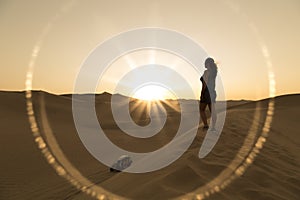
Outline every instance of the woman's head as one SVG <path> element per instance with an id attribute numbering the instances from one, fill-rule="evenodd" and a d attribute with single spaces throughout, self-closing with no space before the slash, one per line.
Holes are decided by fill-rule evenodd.
<path id="1" fill-rule="evenodd" d="M 206 68 L 211 71 L 214 73 L 212 73 L 214 77 L 216 76 L 217 72 L 217 66 L 213 58 L 209 57 L 205 60 L 205 68 Z"/>
<path id="2" fill-rule="evenodd" d="M 208 57 L 205 61 L 205 68 L 210 69 L 210 68 L 215 66 L 216 65 L 213 58 Z"/>

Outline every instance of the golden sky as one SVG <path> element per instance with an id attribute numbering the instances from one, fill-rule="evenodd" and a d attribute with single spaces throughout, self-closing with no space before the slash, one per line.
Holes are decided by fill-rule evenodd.
<path id="1" fill-rule="evenodd" d="M 260 99 L 269 97 L 269 76 L 270 69 L 274 73 L 276 85 L 276 95 L 300 92 L 300 83 L 298 77 L 300 70 L 299 48 L 300 44 L 300 0 L 209 0 L 205 1 L 199 0 L 124 0 L 86 1 L 80 0 L 66 1 L 0 0 L 0 22 L 1 32 L 0 58 L 1 69 L 0 90 L 24 90 L 26 74 L 34 47 L 39 46 L 39 51 L 34 64 L 33 89 L 40 89 L 55 93 L 72 93 L 75 80 L 82 64 L 92 50 L 104 41 L 115 35 L 128 30 L 145 27 L 158 27 L 177 31 L 193 39 L 207 51 L 208 55 L 213 57 L 218 62 L 219 72 L 223 85 L 226 99 Z M 165 52 L 149 50 L 142 50 L 122 57 L 113 63 L 103 76 L 98 86 L 98 92 L 106 91 L 112 92 L 119 79 L 133 68 L 153 62 L 167 66 L 184 75 L 193 88 L 195 95 L 199 96 L 201 85 L 199 79 L 199 75 L 192 70 L 191 66 L 178 57 Z M 183 92 L 177 96 L 184 98 L 192 98 Z M 199 67 L 204 71 L 204 66 Z"/>

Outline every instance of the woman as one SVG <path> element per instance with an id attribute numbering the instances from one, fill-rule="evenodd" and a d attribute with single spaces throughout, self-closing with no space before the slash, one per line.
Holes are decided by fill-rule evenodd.
<path id="1" fill-rule="evenodd" d="M 205 110 L 207 106 L 208 105 L 211 115 L 212 121 L 212 125 L 211 130 L 215 130 L 215 126 L 217 118 L 215 111 L 216 94 L 215 87 L 215 81 L 217 74 L 217 66 L 212 58 L 207 58 L 205 61 L 205 68 L 208 70 L 205 70 L 203 75 L 200 79 L 202 83 L 202 87 L 200 101 L 200 112 L 201 118 L 204 124 L 203 130 L 207 130 L 209 127 L 207 121 L 207 117 L 205 111 Z"/>

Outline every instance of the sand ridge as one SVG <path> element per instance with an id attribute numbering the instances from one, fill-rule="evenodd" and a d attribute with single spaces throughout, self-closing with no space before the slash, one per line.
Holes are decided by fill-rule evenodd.
<path id="1" fill-rule="evenodd" d="M 261 120 L 258 125 L 262 127 L 268 103 L 268 99 L 257 102 L 228 102 L 226 122 L 220 139 L 211 153 L 205 158 L 200 160 L 197 155 L 205 134 L 200 128 L 196 138 L 186 153 L 179 159 L 164 169 L 154 172 L 142 174 L 117 173 L 110 173 L 107 167 L 92 157 L 82 144 L 76 132 L 72 116 L 71 95 L 54 95 L 40 91 L 33 92 L 34 108 L 38 111 L 38 96 L 44 94 L 48 118 L 59 145 L 69 160 L 83 175 L 96 184 L 119 195 L 132 199 L 170 199 L 192 191 L 210 181 L 223 170 L 233 158 L 241 146 L 253 120 L 255 107 L 261 112 Z M 59 176 L 55 172 L 46 162 L 33 140 L 26 113 L 25 96 L 23 92 L 0 92 L 1 120 L 1 146 L 0 199 L 91 199 L 90 197 L 77 190 L 65 180 Z M 300 192 L 300 174 L 299 170 L 300 160 L 299 154 L 300 150 L 298 124 L 298 120 L 300 116 L 300 94 L 275 97 L 275 112 L 269 136 L 264 148 L 243 176 L 237 179 L 222 192 L 213 195 L 208 199 L 298 199 Z M 155 137 L 143 140 L 125 137 L 113 121 L 111 112 L 108 108 L 110 94 L 106 93 L 96 97 L 96 107 L 99 120 L 109 138 L 116 144 L 136 151 L 146 152 L 160 147 L 172 140 L 176 131 L 176 127 L 180 115 L 175 111 L 168 108 L 168 120 L 165 128 Z M 143 116 L 143 120 L 147 120 L 147 116 Z"/>

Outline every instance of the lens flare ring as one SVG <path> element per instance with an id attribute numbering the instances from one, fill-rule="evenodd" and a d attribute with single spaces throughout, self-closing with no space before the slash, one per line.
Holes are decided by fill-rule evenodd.
<path id="1" fill-rule="evenodd" d="M 167 166 L 179 158 L 188 148 L 191 144 L 197 133 L 199 124 L 199 107 L 198 102 L 194 101 L 190 102 L 180 101 L 181 115 L 180 127 L 172 141 L 156 151 L 144 153 L 138 153 L 130 152 L 120 148 L 112 143 L 107 137 L 99 124 L 96 113 L 95 106 L 95 95 L 76 95 L 82 93 L 95 93 L 98 83 L 101 79 L 104 73 L 116 59 L 131 52 L 143 49 L 157 49 L 166 51 L 179 56 L 183 59 L 187 61 L 199 72 L 205 60 L 208 56 L 205 50 L 193 40 L 185 35 L 175 31 L 161 28 L 145 27 L 124 32 L 114 36 L 102 43 L 93 50 L 90 53 L 83 63 L 77 76 L 72 97 L 72 111 L 78 135 L 86 148 L 95 158 L 105 165 L 110 166 L 122 155 L 129 155 L 133 161 L 133 164 L 122 171 L 133 173 L 142 173 L 154 171 Z M 190 94 L 187 96 L 195 96 L 192 89 L 187 80 L 182 77 L 179 73 L 167 67 L 163 67 L 159 65 L 141 66 L 132 70 L 124 76 L 127 81 L 134 81 L 133 89 L 151 81 L 170 87 L 175 84 L 167 76 L 171 76 Z M 122 96 L 112 95 L 111 104 L 114 120 L 122 131 L 134 137 L 139 137 L 142 132 L 143 137 L 150 137 L 157 133 L 163 125 L 167 118 L 157 120 L 151 120 L 150 124 L 145 127 L 140 127 L 133 122 L 130 116 L 129 110 L 123 105 L 129 105 L 129 99 L 123 100 Z M 204 140 L 203 145 L 200 152 L 204 151 L 202 158 L 209 153 L 218 140 L 224 124 L 226 113 L 226 104 L 222 103 L 219 105 L 224 111 L 218 114 L 218 119 L 216 123 L 217 133 L 208 133 Z M 147 76 L 140 79 L 135 79 L 129 74 L 147 74 Z M 179 93 L 176 88 L 172 88 L 175 94 Z M 123 86 L 122 80 L 117 84 Z M 108 154 L 103 154 L 103 152 L 111 152 Z M 173 155 L 166 152 L 174 152 Z M 164 116 L 162 111 L 160 116 Z M 210 136 L 215 134 L 215 138 Z M 190 110 L 190 113 L 185 111 Z"/>
<path id="2" fill-rule="evenodd" d="M 37 119 L 37 115 L 33 108 L 34 101 L 33 103 L 32 85 L 35 63 L 36 59 L 39 55 L 44 38 L 48 35 L 49 31 L 54 23 L 59 19 L 61 15 L 65 13 L 72 8 L 72 3 L 75 1 L 69 1 L 72 2 L 63 8 L 45 27 L 33 48 L 31 57 L 29 61 L 27 74 L 26 75 L 25 86 L 26 90 L 25 94 L 26 100 L 27 113 L 33 137 L 39 149 L 47 161 L 55 170 L 58 174 L 66 179 L 75 187 L 81 191 L 97 199 L 105 200 L 106 199 L 127 199 L 114 194 L 113 194 L 94 184 L 80 174 L 68 160 L 62 152 L 59 146 L 55 146 L 56 142 L 55 137 L 47 120 L 47 116 L 44 103 L 43 94 L 38 101 L 42 116 L 41 114 L 42 124 L 38 124 Z M 243 174 L 259 153 L 267 139 L 274 114 L 275 102 L 273 98 L 276 92 L 275 83 L 276 83 L 271 60 L 267 47 L 258 32 L 253 23 L 249 22 L 249 26 L 256 37 L 260 46 L 268 68 L 269 88 L 269 95 L 270 99 L 268 104 L 267 115 L 260 136 L 254 143 L 253 147 L 243 146 L 240 151 L 244 148 L 248 149 L 249 154 L 244 156 L 241 163 L 235 165 L 235 168 L 226 169 L 212 181 L 190 193 L 176 199 L 194 199 L 201 200 L 206 198 L 215 193 L 219 192 L 232 182 L 235 179 Z M 256 110 L 254 119 L 247 138 L 245 139 L 253 140 L 253 135 L 258 132 L 256 119 L 260 119 L 260 115 L 257 108 Z M 40 134 L 42 130 L 44 134 Z M 238 154 L 235 159 L 237 159 Z"/>

